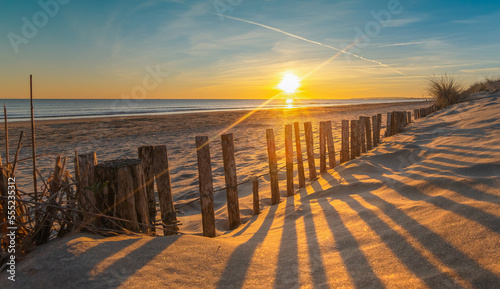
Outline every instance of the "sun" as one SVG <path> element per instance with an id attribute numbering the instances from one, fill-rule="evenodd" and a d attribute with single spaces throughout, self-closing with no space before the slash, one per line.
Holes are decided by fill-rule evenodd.
<path id="1" fill-rule="evenodd" d="M 278 86 L 278 87 L 286 93 L 295 93 L 300 86 L 300 79 L 296 76 L 294 74 L 288 73 L 289 74 L 285 74 Z"/>

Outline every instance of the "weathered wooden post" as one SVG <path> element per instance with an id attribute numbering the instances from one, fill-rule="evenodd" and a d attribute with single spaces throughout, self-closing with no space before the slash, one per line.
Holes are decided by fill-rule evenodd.
<path id="1" fill-rule="evenodd" d="M 391 131 L 392 135 L 394 135 L 398 133 L 398 123 L 397 112 L 395 111 L 393 111 L 391 115 Z"/>
<path id="2" fill-rule="evenodd" d="M 94 177 L 94 169 L 97 164 L 96 152 L 91 153 L 75 155 L 75 175 L 77 182 L 77 192 L 79 208 L 82 211 L 91 213 L 95 213 L 96 203 L 96 199 L 93 191 L 88 188 L 91 187 L 95 184 Z M 83 217 L 83 223 L 88 224 L 92 223 L 96 218 L 90 215 L 85 214 L 81 217 Z"/>
<path id="3" fill-rule="evenodd" d="M 382 118 L 382 114 L 377 114 L 377 140 L 379 144 L 381 141 L 381 134 Z"/>
<path id="4" fill-rule="evenodd" d="M 363 131 L 362 127 L 364 127 L 364 122 L 362 126 L 362 124 L 361 120 L 358 119 L 357 122 L 357 141 L 358 141 L 356 154 L 358 158 L 360 155 L 361 157 L 362 147 L 362 141 Z"/>
<path id="5" fill-rule="evenodd" d="M 387 115 L 386 131 L 385 136 L 388 137 L 392 135 L 392 113 L 388 112 Z"/>
<path id="6" fill-rule="evenodd" d="M 361 152 L 359 153 L 365 153 L 367 152 L 366 145 L 366 141 L 365 122 L 365 118 L 364 116 L 360 116 L 359 119 L 359 127 L 361 136 L 360 137 L 360 144 Z"/>
<path id="7" fill-rule="evenodd" d="M 412 122 L 411 116 L 411 112 L 409 110 L 407 113 L 407 124 L 411 124 Z"/>
<path id="8" fill-rule="evenodd" d="M 347 120 L 342 120 L 342 137 L 341 141 L 342 145 L 341 151 L 340 162 L 343 163 L 347 162 L 350 158 L 349 153 L 349 121 Z"/>
<path id="9" fill-rule="evenodd" d="M 230 230 L 237 228 L 241 224 L 240 217 L 239 206 L 237 177 L 235 160 L 234 153 L 234 142 L 233 133 L 221 135 L 221 140 L 223 157 L 226 188 L 226 192 L 228 215 L 228 221 Z"/>
<path id="10" fill-rule="evenodd" d="M 326 135 L 329 160 L 329 165 L 330 169 L 334 168 L 336 165 L 336 160 L 334 142 L 333 138 L 332 123 L 331 121 L 327 121 L 325 124 Z"/>
<path id="11" fill-rule="evenodd" d="M 308 158 L 309 172 L 309 177 L 310 181 L 316 180 L 317 178 L 317 174 L 315 165 L 314 152 L 314 142 L 313 137 L 312 126 L 311 122 L 307 122 L 305 123 L 304 124 L 305 132 L 306 146 Z"/>
<path id="12" fill-rule="evenodd" d="M 154 168 L 154 146 L 143 146 L 138 148 L 138 156 L 143 162 L 143 166 L 145 181 L 146 182 L 145 186 L 148 201 L 148 205 L 149 217 L 152 223 L 155 222 L 156 216 L 156 201 L 154 187 L 154 179 L 155 175 Z"/>
<path id="13" fill-rule="evenodd" d="M 404 132 L 407 124 L 407 115 L 405 111 L 401 111 L 399 114 L 399 119 L 400 117 L 398 131 L 400 132 Z"/>
<path id="14" fill-rule="evenodd" d="M 320 173 L 322 173 L 326 172 L 326 139 L 325 126 L 325 122 L 320 122 L 319 127 L 319 133 L 320 153 Z"/>
<path id="15" fill-rule="evenodd" d="M 253 215 L 256 215 L 260 213 L 259 191 L 259 183 L 258 178 L 254 177 L 252 179 L 253 201 Z"/>
<path id="16" fill-rule="evenodd" d="M 136 232 L 140 231 L 144 233 L 150 232 L 150 220 L 148 214 L 147 197 L 145 187 L 144 175 L 142 165 L 142 160 L 138 159 L 122 159 L 118 160 L 106 161 L 95 166 L 94 171 L 94 181 L 101 186 L 101 190 L 96 197 L 96 202 L 100 211 L 110 216 L 131 221 L 127 222 L 113 221 L 124 228 Z M 109 222 L 110 223 L 103 226 L 114 228 L 115 226 Z M 101 220 L 107 223 L 105 219 Z"/>
<path id="17" fill-rule="evenodd" d="M 358 121 L 355 120 L 351 120 L 351 141 L 350 139 L 351 147 L 351 159 L 355 159 L 357 157 L 358 145 L 359 144 L 358 139 L 358 129 L 357 124 L 358 126 Z"/>
<path id="18" fill-rule="evenodd" d="M 418 109 L 414 109 L 414 118 L 415 120 L 418 119 Z"/>
<path id="19" fill-rule="evenodd" d="M 176 212 L 173 200 L 172 188 L 170 175 L 170 171 L 168 163 L 168 154 L 166 145 L 159 145 L 154 147 L 154 156 L 153 167 L 156 180 L 157 190 L 160 207 L 161 217 L 165 226 L 169 230 L 164 230 L 164 236 L 176 234 L 175 232 L 179 230 L 177 223 Z"/>
<path id="20" fill-rule="evenodd" d="M 292 125 L 286 125 L 285 128 L 285 143 L 286 165 L 287 187 L 287 196 L 292 196 L 294 193 L 294 185 L 293 162 L 293 146 Z"/>
<path id="21" fill-rule="evenodd" d="M 274 132 L 273 129 L 267 129 L 266 132 L 267 144 L 269 164 L 270 181 L 271 195 L 271 204 L 274 205 L 280 202 L 279 186 L 278 177 L 278 168 L 276 152 Z"/>
<path id="22" fill-rule="evenodd" d="M 196 142 L 198 163 L 199 179 L 199 186 L 201 207 L 203 231 L 203 235 L 209 237 L 216 237 L 214 209 L 213 182 L 210 155 L 208 136 L 196 136 Z"/>
<path id="23" fill-rule="evenodd" d="M 371 151 L 373 142 L 372 141 L 372 132 L 370 120 L 370 117 L 364 117 L 365 124 L 366 140 L 366 149 Z"/>
<path id="24" fill-rule="evenodd" d="M 373 147 L 377 147 L 378 145 L 377 127 L 378 123 L 376 114 L 375 116 L 374 114 L 372 117 L 372 121 L 373 139 Z"/>
<path id="25" fill-rule="evenodd" d="M 301 147 L 300 127 L 298 122 L 294 122 L 295 138 L 296 148 L 297 164 L 298 172 L 299 186 L 300 188 L 305 187 L 305 173 L 304 169 L 302 152 Z"/>

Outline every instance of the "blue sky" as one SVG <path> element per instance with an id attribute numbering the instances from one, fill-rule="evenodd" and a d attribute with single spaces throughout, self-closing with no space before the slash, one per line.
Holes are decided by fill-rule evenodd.
<path id="1" fill-rule="evenodd" d="M 4 1 L 0 19 L 1 83 L 4 90 L 2 98 L 21 98 L 27 96 L 27 80 L 30 74 L 34 75 L 38 96 L 42 98 L 128 98 L 140 91 L 147 91 L 141 97 L 156 98 L 268 98 L 276 94 L 276 85 L 284 73 L 293 73 L 301 78 L 309 74 L 302 82 L 300 96 L 317 98 L 386 97 L 419 97 L 425 94 L 426 77 L 446 73 L 468 83 L 490 76 L 500 76 L 500 1 L 455 1 L 399 0 L 398 13 L 391 13 L 387 6 L 398 0 L 376 1 L 287 1 L 261 0 L 171 1 L 161 0 L 139 1 L 84 1 L 72 0 L 67 3 L 41 0 L 41 3 L 57 3 L 58 12 L 48 16 L 38 1 Z M 338 51 L 325 46 L 343 49 L 360 36 L 357 31 L 365 33 L 368 23 L 379 25 L 371 37 L 363 38 L 346 51 L 371 61 L 342 53 L 327 63 Z M 226 7 L 225 15 L 273 27 L 312 41 L 308 42 L 267 28 L 231 18 L 219 18 L 220 7 Z M 28 38 L 23 36 L 24 17 L 39 30 Z M 388 12 L 392 21 L 378 22 L 372 14 Z M 151 69 L 162 71 L 160 80 L 151 75 Z M 12 44 L 12 38 L 18 36 L 27 42 Z M 146 76 L 148 84 L 158 84 L 141 90 Z M 47 15 L 46 24 L 40 13 Z"/>

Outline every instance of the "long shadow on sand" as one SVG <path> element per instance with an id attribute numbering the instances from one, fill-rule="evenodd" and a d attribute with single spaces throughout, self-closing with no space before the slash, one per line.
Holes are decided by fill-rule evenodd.
<path id="1" fill-rule="evenodd" d="M 143 245 L 130 252 L 125 256 L 119 259 L 94 277 L 95 281 L 100 284 L 106 284 L 106 288 L 118 288 L 130 277 L 160 254 L 177 240 L 181 236 L 170 236 L 166 238 L 163 237 L 153 238 Z M 172 260 L 173 263 L 176 260 Z"/>
<path id="2" fill-rule="evenodd" d="M 358 201 L 351 197 L 342 198 L 363 220 L 367 224 L 375 231 L 391 251 L 417 276 L 422 280 L 431 288 L 442 288 L 459 287 L 447 274 L 443 273 L 418 252 L 405 238 L 391 228 L 374 213 L 370 210 L 361 205 Z"/>
<path id="3" fill-rule="evenodd" d="M 370 193 L 365 193 L 360 195 L 364 200 L 372 205 L 377 207 L 395 222 L 401 226 L 444 263 L 455 271 L 464 278 L 468 280 L 478 288 L 495 288 L 487 285 L 500 284 L 500 278 L 488 270 L 482 267 L 476 262 L 465 254 L 460 251 L 450 244 L 439 235 L 407 215 L 391 203 L 382 198 Z"/>
<path id="4" fill-rule="evenodd" d="M 345 225 L 340 217 L 340 215 L 337 211 L 326 199 L 322 198 L 317 200 L 322 209 L 336 244 L 348 273 L 353 281 L 356 288 L 385 288 L 380 279 L 379 279 L 363 253 L 360 249 L 356 240 L 349 230 Z"/>
<path id="5" fill-rule="evenodd" d="M 298 284 L 298 276 L 299 272 L 298 267 L 298 245 L 296 225 L 297 215 L 292 215 L 295 211 L 295 202 L 293 196 L 286 199 L 285 215 L 279 251 L 277 267 L 275 275 L 275 288 L 292 287 Z"/>
<path id="6" fill-rule="evenodd" d="M 308 248 L 308 253 L 311 272 L 313 273 L 312 276 L 315 287 L 323 287 L 328 285 L 324 265 L 322 259 L 321 253 L 319 249 L 320 248 L 317 236 L 316 227 L 314 221 L 313 215 L 311 209 L 310 198 L 304 198 L 304 194 L 300 194 L 301 201 L 304 212 L 305 231 Z M 318 183 L 313 183 L 312 186 L 318 186 L 321 188 Z"/>
<path id="7" fill-rule="evenodd" d="M 247 274 L 253 254 L 257 248 L 259 244 L 263 242 L 266 237 L 268 232 L 272 225 L 278 206 L 271 206 L 268 213 L 260 227 L 248 241 L 238 246 L 232 254 L 217 285 L 217 288 L 241 288 L 245 280 L 244 276 Z"/>

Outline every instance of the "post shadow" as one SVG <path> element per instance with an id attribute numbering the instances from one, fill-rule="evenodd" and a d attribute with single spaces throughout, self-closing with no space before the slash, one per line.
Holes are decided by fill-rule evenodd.
<path id="1" fill-rule="evenodd" d="M 402 263 L 431 288 L 438 288 L 459 287 L 451 277 L 441 271 L 433 265 L 424 257 L 402 236 L 391 228 L 374 213 L 360 204 L 360 203 L 350 196 L 346 196 L 343 200 L 346 204 L 358 213 L 358 214 L 364 221 L 367 224 L 375 231 L 391 251 L 400 259 Z"/>
<path id="2" fill-rule="evenodd" d="M 181 237 L 182 236 L 176 235 L 177 236 L 161 237 L 155 237 L 146 243 L 115 262 L 95 277 L 94 281 L 100 283 L 106 283 L 106 288 L 118 288 L 130 277 L 146 265 Z M 114 282 L 116 278 L 116 282 Z"/>
<path id="3" fill-rule="evenodd" d="M 348 273 L 350 276 L 356 288 L 385 288 L 383 284 L 373 270 L 365 256 L 359 247 L 359 245 L 356 240 L 341 219 L 339 214 L 327 199 L 318 199 L 318 202 L 322 209 L 330 230 L 334 237 L 336 247 L 338 249 Z"/>
<path id="4" fill-rule="evenodd" d="M 248 271 L 253 254 L 260 243 L 262 243 L 267 235 L 267 233 L 271 227 L 278 207 L 277 205 L 270 207 L 269 211 L 260 227 L 248 241 L 238 246 L 231 255 L 217 285 L 217 288 L 240 288 L 244 285 L 245 278 L 244 278 Z"/>
<path id="5" fill-rule="evenodd" d="M 439 235 L 407 215 L 391 203 L 371 193 L 366 193 L 360 195 L 365 201 L 378 208 L 391 219 L 402 227 L 415 238 L 446 265 L 454 270 L 465 279 L 469 280 L 475 287 L 484 288 L 489 288 L 484 284 L 500 284 L 500 277 L 481 266 L 471 258 L 454 247 Z M 472 272 L 477 276 L 475 279 L 471 273 Z"/>
<path id="6" fill-rule="evenodd" d="M 290 197 L 286 198 L 285 214 L 280 246 L 279 251 L 277 267 L 275 275 L 275 281 L 274 286 L 275 288 L 292 287 L 298 285 L 298 244 L 296 226 L 296 218 L 292 215 L 295 210 L 294 196 Z"/>
<path id="7" fill-rule="evenodd" d="M 303 211 L 303 215 L 305 227 L 305 231 L 306 239 L 308 247 L 308 254 L 311 272 L 313 272 L 312 276 L 314 285 L 315 287 L 319 287 L 328 286 L 328 283 L 324 266 L 322 258 L 321 251 L 319 250 L 320 246 L 317 237 L 316 228 L 314 223 L 314 219 L 311 208 L 310 198 L 306 198 L 306 194 L 302 194 L 300 195 Z M 310 185 L 313 186 L 320 186 L 316 181 Z M 318 187 L 313 190 L 318 191 Z"/>
<path id="8" fill-rule="evenodd" d="M 52 271 L 51 274 L 46 274 L 42 276 L 38 275 L 35 284 L 30 284 L 33 288 L 37 285 L 44 284 L 44 286 L 54 286 L 54 288 L 61 285 L 61 280 L 69 280 L 76 279 L 82 276 L 86 276 L 87 280 L 91 278 L 90 274 L 96 265 L 98 264 L 103 260 L 113 255 L 131 245 L 137 242 L 139 238 L 134 239 L 128 239 L 116 241 L 106 241 L 88 249 L 79 255 L 78 259 L 87 261 L 79 263 L 79 272 L 67 271 Z M 65 250 L 61 250 L 60 255 L 67 255 L 69 260 L 72 260 L 74 257 L 73 253 L 68 252 Z M 63 284 L 67 284 L 68 281 L 64 281 Z M 79 237 L 86 237 L 84 234 Z M 86 282 L 90 283 L 93 281 L 88 281 Z"/>
<path id="9" fill-rule="evenodd" d="M 423 193 L 419 190 L 412 186 L 407 185 L 397 180 L 385 177 L 385 180 L 394 183 L 393 188 L 402 196 L 413 201 L 424 201 L 444 210 L 449 211 L 482 225 L 500 235 L 500 218 L 494 215 L 464 204 L 459 203 L 442 196 L 430 196 Z"/>

